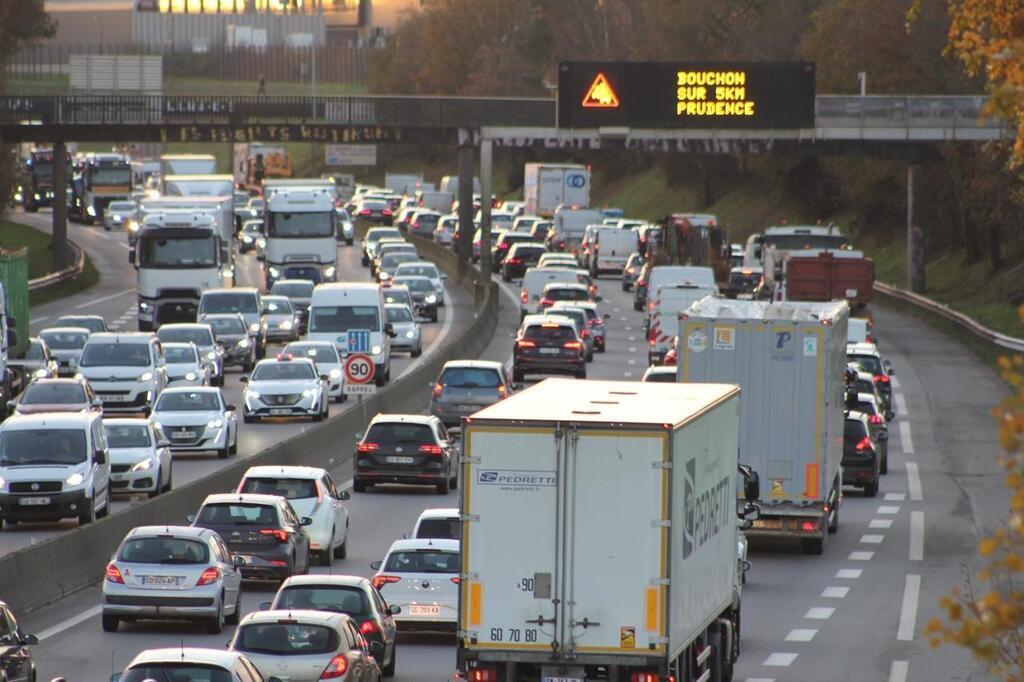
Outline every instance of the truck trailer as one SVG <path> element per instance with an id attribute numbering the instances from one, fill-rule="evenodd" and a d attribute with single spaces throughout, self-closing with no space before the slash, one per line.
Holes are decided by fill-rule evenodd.
<path id="1" fill-rule="evenodd" d="M 554 215 L 555 209 L 561 205 L 577 208 L 589 208 L 590 198 L 591 172 L 587 165 L 575 164 L 526 163 L 524 170 L 524 197 L 526 214 L 550 217 Z"/>
<path id="2" fill-rule="evenodd" d="M 737 386 L 549 379 L 464 419 L 461 557 L 457 661 L 459 672 L 469 682 L 557 681 L 661 682 L 730 679 L 738 651 L 740 600 L 738 573 L 737 456 L 740 394 Z M 743 485 L 744 493 L 756 498 L 756 476 L 751 475 Z"/>

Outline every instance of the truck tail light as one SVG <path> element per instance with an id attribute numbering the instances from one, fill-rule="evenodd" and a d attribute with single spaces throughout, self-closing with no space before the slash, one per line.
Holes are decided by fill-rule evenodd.
<path id="1" fill-rule="evenodd" d="M 813 521 L 803 521 L 801 524 L 801 530 L 804 532 L 813 532 L 817 531 L 817 523 Z"/>
<path id="2" fill-rule="evenodd" d="M 473 668 L 468 671 L 467 676 L 468 682 L 497 682 L 497 675 L 495 670 L 486 668 Z"/>
<path id="3" fill-rule="evenodd" d="M 381 590 L 384 585 L 397 582 L 400 580 L 400 576 L 382 575 L 373 576 L 372 583 L 377 590 Z"/>
<path id="4" fill-rule="evenodd" d="M 105 573 L 107 582 L 108 581 L 120 584 L 125 584 L 121 573 L 118 567 L 115 564 L 111 563 L 107 565 Z"/>
<path id="5" fill-rule="evenodd" d="M 347 659 L 344 655 L 340 654 L 331 659 L 319 678 L 320 680 L 341 678 L 347 673 L 349 666 Z"/>
<path id="6" fill-rule="evenodd" d="M 365 442 L 363 443 L 358 443 L 356 449 L 357 453 L 367 453 L 377 451 L 380 449 L 380 445 L 376 443 Z"/>
<path id="7" fill-rule="evenodd" d="M 280 543 L 284 543 L 288 541 L 288 532 L 282 529 L 271 529 L 262 529 L 259 531 L 260 535 L 272 537 L 276 539 Z"/>
<path id="8" fill-rule="evenodd" d="M 215 567 L 211 567 L 204 570 L 197 581 L 196 586 L 202 586 L 212 584 L 218 581 L 221 577 L 220 570 Z"/>

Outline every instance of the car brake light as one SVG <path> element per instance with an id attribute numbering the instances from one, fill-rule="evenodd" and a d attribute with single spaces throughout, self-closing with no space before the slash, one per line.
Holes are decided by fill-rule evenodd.
<path id="1" fill-rule="evenodd" d="M 343 677 L 347 673 L 349 666 L 347 659 L 344 655 L 340 654 L 332 658 L 318 679 L 334 679 Z"/>
<path id="2" fill-rule="evenodd" d="M 124 580 L 118 567 L 115 564 L 111 563 L 106 566 L 106 580 L 120 584 L 124 584 Z"/>
<path id="3" fill-rule="evenodd" d="M 874 375 L 874 379 L 876 383 L 889 384 L 890 382 L 890 376 L 883 374 L 878 375 Z"/>
<path id="4" fill-rule="evenodd" d="M 540 299 L 539 303 L 541 307 L 550 307 L 555 301 L 547 297 L 544 297 Z"/>
<path id="5" fill-rule="evenodd" d="M 359 212 L 359 215 L 370 215 L 371 213 L 372 212 L 368 209 L 364 209 Z"/>
<path id="6" fill-rule="evenodd" d="M 497 682 L 497 676 L 496 671 L 486 668 L 475 668 L 469 670 L 467 677 L 468 682 Z"/>
<path id="7" fill-rule="evenodd" d="M 361 624 L 359 629 L 361 634 L 368 635 L 381 632 L 380 631 L 375 621 L 371 620 L 367 620 Z"/>
<path id="8" fill-rule="evenodd" d="M 648 331 L 648 342 L 651 344 L 655 344 L 657 337 L 657 328 L 651 326 Z"/>
<path id="9" fill-rule="evenodd" d="M 424 444 L 419 446 L 418 451 L 421 453 L 440 456 L 443 452 L 441 447 L 437 445 L 431 444 Z"/>
<path id="10" fill-rule="evenodd" d="M 878 415 L 869 415 L 869 423 L 878 425 L 883 423 L 882 417 Z"/>
<path id="11" fill-rule="evenodd" d="M 510 265 L 518 265 L 522 264 L 522 260 L 518 258 L 513 257 L 505 259 L 505 262 Z"/>
<path id="12" fill-rule="evenodd" d="M 857 443 L 856 448 L 857 451 L 862 451 L 870 449 L 872 445 L 869 437 L 865 437 Z"/>
<path id="13" fill-rule="evenodd" d="M 460 584 L 460 577 L 452 577 L 451 580 L 451 582 L 457 585 Z"/>
<path id="14" fill-rule="evenodd" d="M 380 590 L 384 585 L 397 582 L 400 580 L 400 576 L 381 575 L 373 576 L 372 583 L 376 590 Z"/>
<path id="15" fill-rule="evenodd" d="M 658 673 L 654 672 L 646 672 L 640 671 L 631 673 L 631 682 L 661 682 L 661 679 Z"/>
<path id="16" fill-rule="evenodd" d="M 588 338 L 590 335 L 590 330 L 586 328 L 585 328 L 581 330 L 581 336 L 584 338 Z"/>
<path id="17" fill-rule="evenodd" d="M 536 344 L 534 341 L 523 339 L 516 341 L 516 348 L 535 348 Z"/>
<path id="18" fill-rule="evenodd" d="M 217 582 L 221 576 L 219 568 L 215 567 L 209 567 L 203 571 L 196 584 L 196 586 L 202 586 L 211 584 Z"/>
<path id="19" fill-rule="evenodd" d="M 570 349 L 582 350 L 583 346 L 582 342 L 578 341 L 568 341 L 563 344 L 563 348 Z"/>
<path id="20" fill-rule="evenodd" d="M 520 298 L 521 303 L 523 304 L 527 304 L 529 299 L 528 298 L 528 293 L 526 289 L 521 289 Z"/>
<path id="21" fill-rule="evenodd" d="M 262 529 L 258 532 L 262 535 L 274 537 L 280 544 L 288 541 L 288 532 L 282 529 Z"/>
<path id="22" fill-rule="evenodd" d="M 636 285 L 639 287 L 643 287 L 647 284 L 646 283 L 645 279 L 641 277 L 636 281 Z"/>
<path id="23" fill-rule="evenodd" d="M 376 451 L 380 449 L 380 445 L 376 443 L 365 442 L 357 444 L 357 453 L 364 453 Z"/>
<path id="24" fill-rule="evenodd" d="M 382 209 L 382 215 L 388 216 L 392 215 L 392 211 L 388 209 L 384 209 L 383 211 Z"/>
<path id="25" fill-rule="evenodd" d="M 433 399 L 439 399 L 442 395 L 444 386 L 440 383 L 435 383 L 433 390 Z"/>

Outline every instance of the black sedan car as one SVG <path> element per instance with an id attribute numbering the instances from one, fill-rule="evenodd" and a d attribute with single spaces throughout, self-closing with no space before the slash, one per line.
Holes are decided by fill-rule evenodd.
<path id="1" fill-rule="evenodd" d="M 374 484 L 393 483 L 434 486 L 438 494 L 444 495 L 457 485 L 458 448 L 451 440 L 441 421 L 435 416 L 400 414 L 380 414 L 372 420 L 365 435 L 357 434 L 357 441 L 353 488 L 354 492 L 364 492 Z"/>
<path id="2" fill-rule="evenodd" d="M 871 439 L 871 432 L 867 416 L 860 412 L 848 411 L 844 424 L 844 441 L 842 459 L 842 484 L 861 487 L 866 497 L 875 497 L 878 493 L 880 473 L 880 460 L 875 442 Z"/>
<path id="3" fill-rule="evenodd" d="M 0 679 L 15 681 L 34 681 L 36 677 L 36 670 L 28 647 L 38 644 L 39 640 L 35 635 L 23 633 L 10 609 L 4 602 L 0 601 Z"/>

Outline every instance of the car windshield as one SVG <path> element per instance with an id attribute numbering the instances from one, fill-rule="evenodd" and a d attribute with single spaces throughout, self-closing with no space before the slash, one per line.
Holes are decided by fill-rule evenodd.
<path id="1" fill-rule="evenodd" d="M 459 556 L 457 552 L 434 550 L 412 550 L 410 551 L 398 551 L 390 554 L 382 570 L 390 572 L 441 573 L 455 573 L 459 571 Z"/>
<path id="2" fill-rule="evenodd" d="M 85 389 L 79 383 L 61 383 L 30 384 L 21 397 L 19 403 L 25 405 L 62 404 L 67 405 L 86 403 Z"/>
<path id="3" fill-rule="evenodd" d="M 316 482 L 311 479 L 285 478 L 246 477 L 241 487 L 241 493 L 254 493 L 280 496 L 290 500 L 316 498 L 318 494 Z"/>
<path id="4" fill-rule="evenodd" d="M 278 623 L 255 623 L 241 626 L 240 631 L 236 636 L 233 645 L 235 650 L 284 656 L 293 655 L 307 655 L 333 653 L 339 645 L 337 632 L 330 627 L 312 624 L 276 622 Z"/>
<path id="5" fill-rule="evenodd" d="M 394 238 L 403 239 L 403 236 L 399 229 L 385 228 L 387 229 L 376 229 L 368 232 L 366 238 L 367 243 L 373 244 L 382 239 L 387 238 Z M 372 202 L 375 204 L 381 204 L 374 210 L 378 210 L 381 208 L 386 208 L 386 202 Z M 363 207 L 367 207 L 365 203 Z"/>
<path id="6" fill-rule="evenodd" d="M 105 423 L 104 425 L 109 447 L 114 448 L 135 448 L 148 447 L 152 444 L 148 426 L 144 424 L 113 424 Z"/>
<path id="7" fill-rule="evenodd" d="M 202 329 L 174 329 L 166 327 L 161 327 L 157 334 L 159 339 L 165 343 L 186 343 L 191 342 L 200 347 L 208 347 L 214 344 L 211 331 Z"/>
<path id="8" fill-rule="evenodd" d="M 130 202 L 111 202 L 108 206 L 107 212 L 112 213 L 126 213 L 134 211 L 134 203 Z"/>
<path id="9" fill-rule="evenodd" d="M 128 670 L 120 677 L 119 682 L 233 682 L 234 678 L 231 672 L 222 668 L 210 665 L 175 662 L 153 663 L 141 664 Z"/>
<path id="10" fill-rule="evenodd" d="M 858 378 L 856 381 L 856 389 L 858 393 L 874 393 L 876 390 L 876 388 L 873 381 L 868 379 L 862 379 Z"/>
<path id="11" fill-rule="evenodd" d="M 393 268 L 402 263 L 413 260 L 417 257 L 412 253 L 401 252 L 399 253 L 388 253 L 381 258 L 380 268 Z"/>
<path id="12" fill-rule="evenodd" d="M 264 298 L 263 307 L 263 314 L 287 314 L 289 315 L 293 313 L 293 308 L 289 300 L 285 299 L 268 301 Z"/>
<path id="13" fill-rule="evenodd" d="M 221 406 L 218 394 L 211 392 L 165 392 L 160 395 L 154 410 L 160 412 L 185 411 L 219 411 Z"/>
<path id="14" fill-rule="evenodd" d="M 243 225 L 242 232 L 247 235 L 255 237 L 261 233 L 261 222 L 249 222 Z"/>
<path id="15" fill-rule="evenodd" d="M 412 304 L 410 292 L 404 287 L 396 287 L 386 288 L 383 295 L 386 303 L 400 303 L 408 305 Z"/>
<path id="16" fill-rule="evenodd" d="M 845 236 L 830 235 L 789 234 L 791 235 L 764 235 L 763 240 L 763 247 L 773 246 L 778 249 L 783 250 L 839 249 L 845 248 L 848 244 L 848 240 Z"/>
<path id="17" fill-rule="evenodd" d="M 645 382 L 666 383 L 675 383 L 676 377 L 674 373 L 662 372 L 655 372 L 647 375 L 644 379 Z"/>
<path id="18" fill-rule="evenodd" d="M 311 282 L 297 282 L 295 283 L 275 283 L 271 291 L 272 295 L 284 296 L 290 298 L 311 298 L 314 286 Z"/>
<path id="19" fill-rule="evenodd" d="M 761 280 L 761 273 L 751 272 L 732 272 L 730 275 L 730 284 L 737 286 L 753 287 Z"/>
<path id="20" fill-rule="evenodd" d="M 361 210 L 380 211 L 388 208 L 389 206 L 388 202 L 377 200 L 364 200 L 361 204 Z"/>
<path id="21" fill-rule="evenodd" d="M 428 279 L 422 278 L 413 279 L 411 278 L 407 279 L 403 278 L 395 281 L 407 287 L 410 291 L 417 292 L 434 292 L 433 284 Z"/>
<path id="22" fill-rule="evenodd" d="M 433 229 L 437 224 L 441 216 L 434 214 L 418 214 L 414 219 L 414 223 L 420 227 L 425 229 L 428 228 Z"/>
<path id="23" fill-rule="evenodd" d="M 297 357 L 307 357 L 311 359 L 316 363 L 338 364 L 340 361 L 336 348 L 332 345 L 307 345 L 297 344 L 286 347 L 285 352 Z"/>
<path id="24" fill-rule="evenodd" d="M 210 525 L 263 525 L 275 527 L 279 525 L 278 516 L 274 507 L 268 505 L 239 503 L 215 503 L 202 506 L 195 525 L 205 526 Z"/>
<path id="25" fill-rule="evenodd" d="M 40 336 L 52 350 L 78 350 L 84 347 L 90 334 L 83 332 L 55 332 L 45 331 L 40 333 Z"/>
<path id="26" fill-rule="evenodd" d="M 460 539 L 461 533 L 461 522 L 456 518 L 437 518 L 422 520 L 417 527 L 416 538 L 431 539 Z"/>
<path id="27" fill-rule="evenodd" d="M 317 306 L 312 309 L 309 327 L 309 332 L 343 332 L 353 329 L 365 329 L 375 332 L 380 331 L 380 309 L 375 306 Z"/>
<path id="28" fill-rule="evenodd" d="M 117 343 L 95 342 L 86 344 L 79 363 L 81 367 L 109 366 L 116 367 L 148 367 L 152 365 L 149 345 L 144 343 Z"/>
<path id="29" fill-rule="evenodd" d="M 297 213 L 279 213 L 273 211 L 267 214 L 267 222 L 268 236 L 278 238 L 326 238 L 335 236 L 334 211 L 323 212 Z"/>
<path id="30" fill-rule="evenodd" d="M 431 428 L 425 424 L 394 422 L 380 422 L 372 425 L 364 438 L 364 442 L 379 444 L 383 449 L 401 445 L 436 444 L 434 434 Z"/>
<path id="31" fill-rule="evenodd" d="M 87 329 L 92 333 L 106 331 L 106 326 L 102 318 L 88 317 L 63 316 L 58 318 L 53 326 L 58 327 L 78 327 Z"/>
<path id="32" fill-rule="evenodd" d="M 298 380 L 312 379 L 316 376 L 312 366 L 304 362 L 271 362 L 261 364 L 257 366 L 251 377 L 253 381 Z"/>
<path id="33" fill-rule="evenodd" d="M 871 355 L 856 355 L 848 354 L 847 358 L 849 362 L 854 363 L 864 371 L 877 376 L 886 374 L 878 357 Z"/>
<path id="34" fill-rule="evenodd" d="M 204 267 L 211 268 L 217 266 L 216 242 L 211 236 L 179 237 L 170 238 L 153 235 L 144 235 L 138 239 L 139 261 L 140 266 L 146 268 Z"/>
<path id="35" fill-rule="evenodd" d="M 461 388 L 495 388 L 503 384 L 497 371 L 493 369 L 472 367 L 451 367 L 443 371 L 439 381 L 444 387 Z"/>
<path id="36" fill-rule="evenodd" d="M 259 313 L 258 296 L 242 293 L 216 293 L 214 294 L 204 294 L 201 299 L 199 310 L 200 314 L 210 314 Z"/>
<path id="37" fill-rule="evenodd" d="M 582 311 L 574 311 L 562 309 L 549 310 L 544 313 L 546 317 L 555 316 L 560 316 L 567 317 L 574 320 L 576 323 L 578 328 L 583 328 L 586 324 L 586 313 Z"/>
<path id="38" fill-rule="evenodd" d="M 396 271 L 398 275 L 402 275 L 421 276 L 435 279 L 439 278 L 439 274 L 435 266 L 431 264 L 427 265 L 419 264 L 402 264 Z"/>
<path id="39" fill-rule="evenodd" d="M 851 408 L 868 415 L 878 415 L 880 414 L 875 403 L 870 401 L 858 401 Z"/>
<path id="40" fill-rule="evenodd" d="M 43 345 L 38 341 L 32 341 L 28 347 L 23 357 L 24 359 L 33 360 L 43 360 Z"/>
<path id="41" fill-rule="evenodd" d="M 412 322 L 414 319 L 410 311 L 407 307 L 389 306 L 386 310 L 388 322 L 395 323 Z"/>
<path id="42" fill-rule="evenodd" d="M 303 585 L 281 589 L 272 607 L 274 609 L 308 609 L 344 613 L 353 616 L 365 616 L 371 614 L 370 603 L 365 591 L 359 587 L 337 586 Z"/>
<path id="43" fill-rule="evenodd" d="M 173 347 L 169 348 L 165 346 L 164 353 L 166 362 L 170 364 L 196 364 L 198 360 L 195 349 L 191 347 Z"/>
<path id="44" fill-rule="evenodd" d="M 117 558 L 119 562 L 150 564 L 200 564 L 207 563 L 209 559 L 209 552 L 206 544 L 196 540 L 166 536 L 129 539 L 121 547 Z"/>
<path id="45" fill-rule="evenodd" d="M 84 429 L 67 429 L 41 428 L 34 429 L 8 430 L 0 433 L 0 466 L 47 465 L 72 465 L 85 462 L 87 458 L 86 435 Z"/>
<path id="46" fill-rule="evenodd" d="M 210 319 L 205 321 L 211 326 L 215 336 L 228 335 L 242 335 L 247 333 L 247 328 L 243 320 L 236 318 L 225 318 L 223 319 Z"/>

